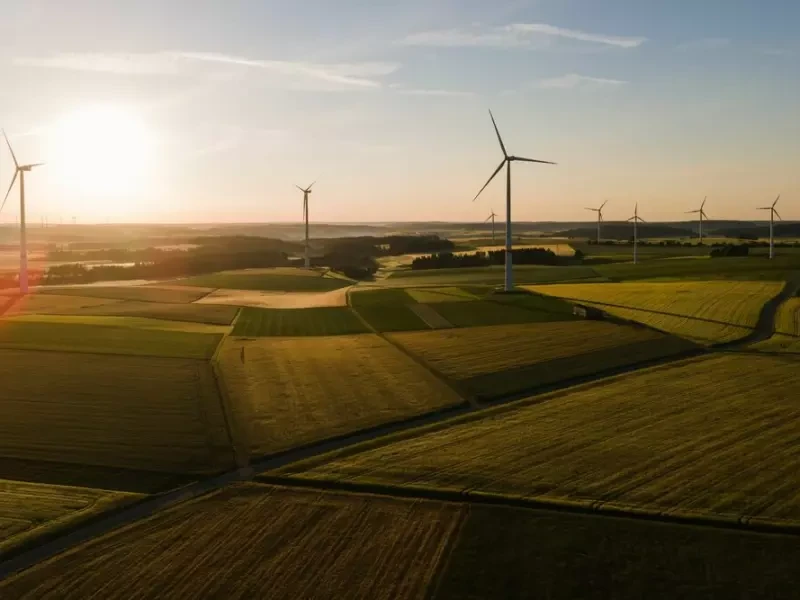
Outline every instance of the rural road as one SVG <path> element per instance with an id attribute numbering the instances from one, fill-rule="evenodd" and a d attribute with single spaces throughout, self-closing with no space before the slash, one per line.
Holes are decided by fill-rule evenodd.
<path id="1" fill-rule="evenodd" d="M 436 423 L 458 416 L 494 407 L 526 397 L 542 395 L 563 388 L 607 378 L 614 375 L 655 365 L 639 363 L 626 368 L 561 382 L 558 386 L 529 390 L 478 405 L 474 401 L 404 420 L 375 427 L 300 447 L 258 460 L 248 467 L 238 469 L 159 495 L 150 497 L 81 526 L 39 546 L 23 552 L 0 563 L 0 582 L 18 572 L 93 539 L 191 499 L 206 495 L 233 483 L 252 480 L 258 474 L 330 452 L 389 435 Z M 800 291 L 800 272 L 792 276 L 779 294 L 764 305 L 754 331 L 745 338 L 717 347 L 723 349 L 738 347 L 767 339 L 773 334 L 775 317 L 780 304 Z M 686 353 L 658 360 L 658 365 L 687 359 Z M 708 521 L 719 526 L 734 526 L 729 524 Z M 463 495 L 457 501 L 473 500 Z M 554 510 L 553 506 L 539 506 L 545 509 Z M 659 520 L 677 520 L 664 517 Z M 741 527 L 753 525 L 739 523 Z M 594 510 L 595 514 L 606 512 Z M 645 514 L 639 518 L 649 518 Z"/>

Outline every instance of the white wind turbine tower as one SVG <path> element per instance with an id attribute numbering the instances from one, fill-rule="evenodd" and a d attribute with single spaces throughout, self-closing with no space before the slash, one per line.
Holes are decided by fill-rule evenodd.
<path id="1" fill-rule="evenodd" d="M 491 111 L 489 111 L 490 116 L 502 151 L 504 156 L 500 164 L 486 182 L 473 199 L 473 203 L 505 165 L 507 167 L 506 178 L 506 215 L 505 250 L 505 274 L 504 289 L 507 293 L 513 290 L 512 239 L 511 214 L 511 163 L 517 161 L 546 164 L 555 165 L 556 163 L 548 161 L 526 158 L 512 155 L 508 155 Z"/>
<path id="2" fill-rule="evenodd" d="M 707 216 L 704 211 L 704 206 L 708 197 L 704 197 L 704 199 L 699 209 L 695 210 L 689 211 L 685 214 L 699 214 L 699 244 L 703 244 L 703 219 L 706 218 L 707 220 Z"/>
<path id="3" fill-rule="evenodd" d="M 635 205 L 634 215 L 628 219 L 629 222 L 633 222 L 634 240 L 634 246 L 633 263 L 637 265 L 638 259 L 638 234 L 637 225 L 640 221 L 642 223 L 647 222 L 638 216 L 638 201 Z"/>
<path id="4" fill-rule="evenodd" d="M 27 246 L 26 216 L 25 207 L 25 173 L 30 171 L 35 167 L 43 165 L 45 163 L 36 163 L 24 165 L 19 165 L 13 150 L 7 137 L 4 130 L 3 135 L 7 144 L 13 160 L 15 168 L 15 172 L 0 209 L 1 212 L 19 175 L 20 183 L 20 211 L 19 215 L 20 233 L 20 261 L 19 284 L 21 294 L 26 294 L 28 290 Z"/>
<path id="5" fill-rule="evenodd" d="M 303 188 L 299 186 L 296 186 L 299 190 L 303 192 L 303 215 L 305 230 L 305 255 L 304 262 L 305 268 L 310 268 L 309 241 L 309 220 L 308 201 L 308 197 L 311 192 L 311 189 L 316 182 L 316 180 L 306 188 Z"/>
<path id="6" fill-rule="evenodd" d="M 773 233 L 774 223 L 774 217 L 777 216 L 779 220 L 783 220 L 780 216 L 775 207 L 780 198 L 780 193 L 770 207 L 761 207 L 757 210 L 770 210 L 770 225 L 769 229 L 770 233 L 769 244 L 769 257 L 771 260 L 774 256 L 774 237 Z"/>
<path id="7" fill-rule="evenodd" d="M 597 243 L 599 244 L 601 240 L 601 225 L 603 221 L 602 210 L 608 201 L 609 200 L 605 200 L 600 206 L 599 208 L 586 208 L 586 210 L 592 211 L 597 213 Z"/>
<path id="8" fill-rule="evenodd" d="M 491 218 L 492 226 L 492 245 L 496 244 L 495 243 L 495 221 L 496 213 L 492 210 L 490 215 L 484 221 L 484 223 L 488 222 Z"/>

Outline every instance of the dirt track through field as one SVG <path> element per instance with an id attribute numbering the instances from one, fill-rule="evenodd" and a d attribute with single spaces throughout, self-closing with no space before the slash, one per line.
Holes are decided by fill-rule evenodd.
<path id="1" fill-rule="evenodd" d="M 283 452 L 256 462 L 249 466 L 191 484 L 168 493 L 150 497 L 137 504 L 103 515 L 96 520 L 47 543 L 0 563 L 0 580 L 58 554 L 171 506 L 209 493 L 236 482 L 252 480 L 256 474 L 272 470 L 296 462 L 393 434 L 444 421 L 457 416 L 477 412 L 482 409 L 473 399 L 471 403 L 384 425 Z M 766 304 L 760 315 L 758 323 L 751 337 L 727 346 L 740 346 L 771 337 L 779 304 L 800 291 L 800 274 L 795 274 L 787 283 L 781 293 Z M 635 518 L 676 522 L 677 518 L 642 514 L 603 512 L 598 513 L 627 518 Z M 750 525 L 741 523 L 695 520 L 694 524 L 713 526 L 758 529 Z M 590 378 L 581 378 L 582 381 L 559 381 L 559 389 L 582 383 L 591 383 L 608 377 L 609 373 L 598 373 Z M 492 406 L 516 400 L 523 394 L 531 396 L 535 393 L 521 392 L 511 397 L 492 402 Z M 388 493 L 400 495 L 419 492 L 399 488 L 390 492 L 374 490 L 370 493 Z M 686 359 L 686 355 L 664 358 L 662 365 Z M 615 374 L 631 372 L 650 365 L 633 365 Z M 466 495 L 467 502 L 490 501 L 487 497 L 482 500 Z M 443 492 L 436 491 L 427 495 L 439 499 Z M 502 503 L 522 502 L 522 500 L 502 499 Z M 459 501 L 465 501 L 465 496 L 459 495 Z M 560 510 L 576 510 L 561 506 Z M 544 508 L 560 508 L 549 506 Z"/>
<path id="2" fill-rule="evenodd" d="M 347 287 L 325 292 L 267 292 L 252 290 L 218 289 L 199 299 L 194 303 L 205 304 L 230 305 L 248 307 L 283 309 L 293 309 L 347 306 Z"/>

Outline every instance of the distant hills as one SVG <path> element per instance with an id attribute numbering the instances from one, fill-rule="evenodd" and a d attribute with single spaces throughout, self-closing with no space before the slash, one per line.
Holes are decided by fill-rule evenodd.
<path id="1" fill-rule="evenodd" d="M 669 239 L 695 237 L 698 236 L 693 230 L 660 224 L 639 223 L 638 234 L 640 238 L 665 238 Z M 631 223 L 624 223 L 604 222 L 601 232 L 602 239 L 615 240 L 629 240 L 633 235 L 633 227 Z M 575 228 L 557 232 L 554 234 L 560 237 L 592 239 L 596 237 L 597 229 L 596 224 L 592 226 Z"/>

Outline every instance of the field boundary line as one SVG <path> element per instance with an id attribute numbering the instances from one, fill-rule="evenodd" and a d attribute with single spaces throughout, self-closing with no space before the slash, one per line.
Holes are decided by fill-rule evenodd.
<path id="1" fill-rule="evenodd" d="M 233 330 L 242 311 L 241 306 L 231 322 L 231 327 L 228 333 L 224 334 L 209 362 L 212 374 L 218 394 L 222 411 L 225 427 L 230 443 L 236 468 L 245 468 L 249 466 L 249 448 L 248 444 L 241 445 L 240 440 L 247 439 L 243 435 L 236 418 L 222 368 L 219 362 L 219 355 L 223 345 Z"/>
<path id="2" fill-rule="evenodd" d="M 24 352 L 41 352 L 71 354 L 82 354 L 98 356 L 116 356 L 158 359 L 187 360 L 203 362 L 207 362 L 211 359 L 207 357 L 200 357 L 176 356 L 172 355 L 168 356 L 148 354 L 136 354 L 116 352 L 100 352 L 83 350 L 65 349 L 31 348 L 26 348 L 9 345 L 0 344 L 0 350 L 10 350 Z M 201 334 L 195 335 L 224 335 L 222 334 Z"/>
<path id="3" fill-rule="evenodd" d="M 436 311 L 434 307 L 429 304 L 426 304 L 417 302 L 406 306 L 432 330 L 449 329 L 455 326 L 446 319 L 446 318 Z M 438 319 L 440 323 L 434 323 Z"/>
<path id="4" fill-rule="evenodd" d="M 635 505 L 627 506 L 600 500 L 589 500 L 573 501 L 563 499 L 529 496 L 515 496 L 467 489 L 461 490 L 416 486 L 404 486 L 392 484 L 276 476 L 259 474 L 255 478 L 255 482 L 270 485 L 326 491 L 347 492 L 397 498 L 411 498 L 471 505 L 484 505 L 508 508 L 517 508 L 586 515 L 590 516 L 619 518 L 752 532 L 800 536 L 800 521 L 786 520 L 753 516 L 728 516 L 715 513 L 683 512 L 679 510 L 657 510 Z"/>
<path id="5" fill-rule="evenodd" d="M 353 307 L 351 297 L 350 289 L 348 289 L 346 294 L 347 304 L 350 309 L 371 333 L 376 335 L 395 348 L 418 365 L 430 373 L 437 379 L 449 388 L 467 404 L 473 408 L 478 408 L 480 405 L 475 396 L 467 391 L 459 384 L 437 369 L 434 368 L 421 358 L 400 344 L 394 341 L 385 334 L 374 327 Z"/>

